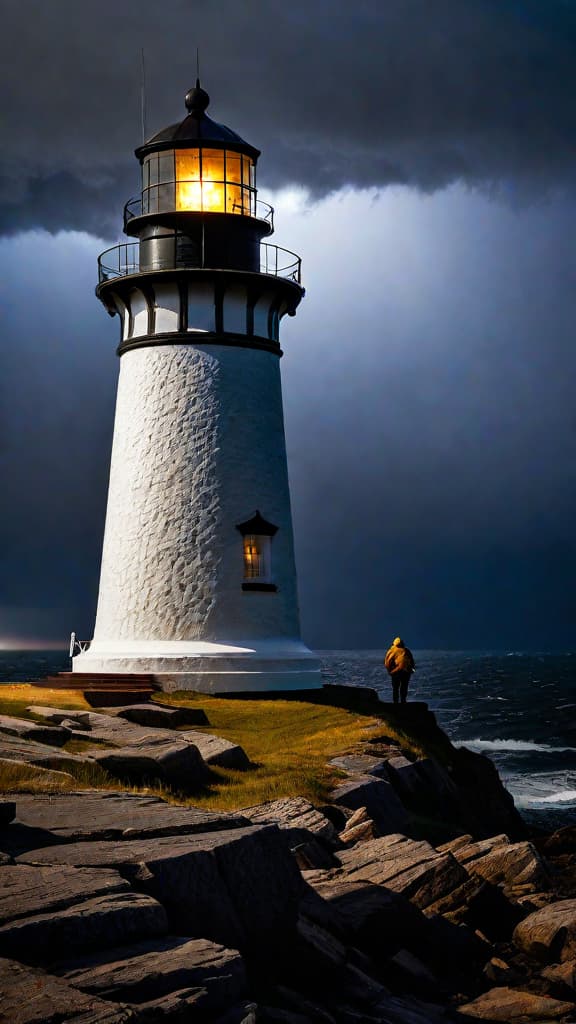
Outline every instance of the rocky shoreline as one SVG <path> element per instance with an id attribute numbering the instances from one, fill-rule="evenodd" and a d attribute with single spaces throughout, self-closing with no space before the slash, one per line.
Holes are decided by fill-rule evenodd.
<path id="1" fill-rule="evenodd" d="M 134 792 L 87 790 L 46 794 L 6 793 L 0 806 L 0 1020 L 10 1024 L 189 1021 L 217 1024 L 430 1024 L 471 1020 L 573 1024 L 576 1018 L 576 827 L 531 837 L 491 762 L 484 756 L 453 747 L 424 704 L 394 710 L 385 706 L 408 742 L 379 735 L 332 763 L 342 774 L 329 803 L 316 807 L 302 798 L 278 800 L 226 814 L 180 806 Z M 37 722 L 0 716 L 0 760 L 36 765 L 45 772 L 66 771 L 66 758 L 98 764 L 110 774 L 137 784 L 150 777 L 194 789 L 214 764 L 247 768 L 249 751 L 193 727 L 206 723 L 200 710 L 149 705 L 99 712 L 31 706 Z M 60 749 L 69 738 L 90 740 L 94 749 L 71 754 Z M 343 700 L 340 688 L 326 688 L 325 702 Z M 366 691 L 355 696 L 377 710 L 377 699 Z"/>

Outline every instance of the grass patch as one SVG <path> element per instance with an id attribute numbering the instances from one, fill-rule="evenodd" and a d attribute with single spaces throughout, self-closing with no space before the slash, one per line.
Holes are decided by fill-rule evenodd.
<path id="1" fill-rule="evenodd" d="M 352 750 L 383 729 L 377 718 L 336 707 L 289 700 L 232 700 L 187 692 L 157 694 L 154 699 L 167 706 L 203 706 L 206 711 L 211 725 L 203 727 L 195 726 L 194 730 L 212 732 L 243 747 L 254 767 L 249 771 L 214 770 L 212 782 L 205 791 L 188 802 L 214 810 L 232 810 L 283 797 L 303 796 L 315 803 L 328 802 L 331 790 L 342 774 L 327 764 L 330 759 L 346 751 Z"/>
<path id="2" fill-rule="evenodd" d="M 71 690 L 50 689 L 29 684 L 0 684 L 0 714 L 35 721 L 40 720 L 46 724 L 44 719 L 39 718 L 26 711 L 27 705 L 36 705 L 73 710 L 91 710 L 81 691 Z"/>
<path id="3" fill-rule="evenodd" d="M 42 768 L 24 763 L 0 761 L 0 792 L 5 793 L 15 793 L 19 792 L 36 793 L 67 792 L 82 789 L 127 789 L 113 779 L 101 768 L 95 764 L 83 764 L 73 765 L 68 762 L 60 762 L 55 756 L 53 769 Z"/>
<path id="4" fill-rule="evenodd" d="M 48 784 L 54 789 L 97 788 L 149 793 L 175 803 L 184 803 L 212 810 L 232 811 L 255 804 L 284 797 L 302 796 L 317 804 L 329 801 L 331 790 L 343 774 L 328 765 L 329 760 L 341 754 L 365 749 L 368 739 L 392 738 L 410 757 L 430 756 L 430 745 L 444 745 L 435 737 L 412 735 L 410 725 L 399 722 L 396 714 L 388 713 L 375 702 L 364 702 L 351 691 L 348 706 L 335 706 L 325 698 L 305 700 L 275 698 L 234 700 L 186 691 L 172 694 L 158 693 L 152 698 L 161 705 L 199 707 L 206 709 L 209 726 L 193 726 L 197 730 L 215 734 L 242 746 L 253 765 L 247 772 L 214 769 L 210 782 L 201 793 L 190 796 L 175 792 L 161 785 L 144 788 L 131 786 L 113 779 L 99 766 L 62 765 L 63 770 L 74 776 L 73 782 L 42 780 L 39 773 L 24 780 L 38 792 L 45 792 Z M 90 709 L 81 692 L 45 689 L 26 684 L 8 684 L 0 687 L 0 714 L 31 718 L 25 707 L 35 704 L 73 709 Z M 81 753 L 93 745 L 87 740 L 70 740 L 64 750 Z M 0 766 L 0 790 L 9 791 L 12 784 Z"/>

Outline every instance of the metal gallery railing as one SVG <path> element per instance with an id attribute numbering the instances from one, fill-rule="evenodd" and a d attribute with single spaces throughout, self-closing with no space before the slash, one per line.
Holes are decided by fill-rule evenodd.
<path id="1" fill-rule="evenodd" d="M 151 268 L 147 266 L 143 272 L 140 263 L 140 242 L 130 242 L 119 244 L 101 253 L 98 259 L 98 278 L 100 284 L 116 279 L 149 271 Z M 289 280 L 297 284 L 301 284 L 301 258 L 294 252 L 269 243 L 260 243 L 260 273 Z M 171 266 L 163 262 L 162 270 L 170 271 L 176 269 L 206 269 L 190 263 L 173 258 Z M 229 268 L 241 270 L 243 268 Z"/>
<path id="2" fill-rule="evenodd" d="M 270 235 L 274 229 L 274 207 L 256 198 L 256 188 L 231 182 L 204 180 L 176 180 L 147 186 L 140 195 L 129 199 L 124 208 L 124 229 L 136 217 L 165 213 L 182 212 L 221 213 L 253 217 L 266 223 Z"/>

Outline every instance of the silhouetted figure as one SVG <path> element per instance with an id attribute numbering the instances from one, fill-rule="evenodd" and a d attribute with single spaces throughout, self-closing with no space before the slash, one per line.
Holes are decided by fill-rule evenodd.
<path id="1" fill-rule="evenodd" d="M 406 703 L 407 694 L 410 677 L 415 668 L 415 663 L 412 653 L 404 644 L 400 637 L 396 637 L 386 654 L 384 661 L 385 666 L 391 678 L 393 689 L 393 697 L 394 703 Z"/>

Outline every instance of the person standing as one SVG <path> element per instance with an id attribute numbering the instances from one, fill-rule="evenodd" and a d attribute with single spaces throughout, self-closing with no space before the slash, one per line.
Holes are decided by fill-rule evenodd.
<path id="1" fill-rule="evenodd" d="M 412 653 L 404 644 L 400 637 L 396 637 L 386 654 L 384 664 L 391 678 L 393 689 L 393 699 L 395 704 L 399 702 L 406 703 L 407 694 L 410 677 L 416 666 Z"/>

